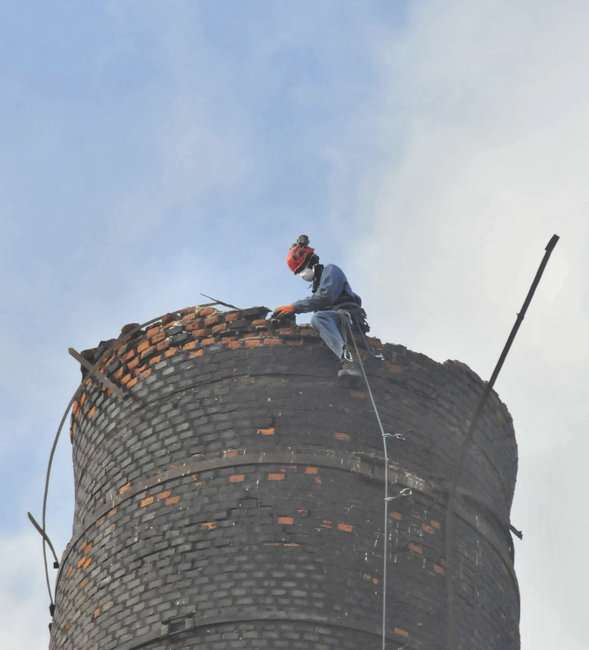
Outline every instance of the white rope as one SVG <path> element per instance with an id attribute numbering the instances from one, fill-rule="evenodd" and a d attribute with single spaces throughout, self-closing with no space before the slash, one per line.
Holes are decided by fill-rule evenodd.
<path id="1" fill-rule="evenodd" d="M 384 537 L 383 552 L 383 558 L 382 599 L 382 650 L 386 650 L 386 632 L 387 606 L 388 538 L 388 507 L 389 497 L 388 493 L 389 489 L 388 480 L 388 452 L 386 439 L 392 435 L 388 433 L 385 433 L 372 391 L 364 367 L 352 329 L 352 319 L 349 312 L 343 312 L 347 317 L 348 331 L 353 342 L 355 351 L 367 389 L 378 424 L 382 439 L 384 454 L 384 510 L 383 533 Z"/>

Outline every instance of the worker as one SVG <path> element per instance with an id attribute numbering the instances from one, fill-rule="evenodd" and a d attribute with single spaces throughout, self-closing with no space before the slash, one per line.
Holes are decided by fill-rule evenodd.
<path id="1" fill-rule="evenodd" d="M 310 297 L 276 308 L 272 317 L 278 319 L 300 313 L 314 312 L 311 320 L 311 324 L 325 343 L 341 362 L 341 368 L 338 373 L 338 377 L 360 377 L 361 374 L 346 343 L 346 335 L 348 331 L 349 313 L 364 318 L 365 314 L 361 308 L 361 298 L 353 292 L 342 270 L 334 264 L 323 265 L 319 263 L 319 257 L 309 245 L 309 238 L 305 235 L 301 235 L 288 251 L 287 264 L 292 272 L 311 284 L 312 293 Z"/>

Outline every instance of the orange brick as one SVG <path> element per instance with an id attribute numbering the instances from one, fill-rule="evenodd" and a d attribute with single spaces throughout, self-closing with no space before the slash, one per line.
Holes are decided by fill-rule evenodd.
<path id="1" fill-rule="evenodd" d="M 159 500 L 167 498 L 171 495 L 171 490 L 165 490 L 157 495 L 157 499 Z"/>
<path id="2" fill-rule="evenodd" d="M 198 315 L 201 317 L 207 316 L 215 312 L 217 310 L 211 307 L 204 307 L 199 310 Z"/>
<path id="3" fill-rule="evenodd" d="M 164 356 L 167 358 L 175 355 L 178 351 L 178 349 L 176 348 L 169 348 L 164 352 Z"/>
<path id="4" fill-rule="evenodd" d="M 257 429 L 257 434 L 266 436 L 275 434 L 275 429 L 276 428 L 273 427 L 269 428 L 261 428 Z"/>
<path id="5" fill-rule="evenodd" d="M 238 482 L 243 482 L 245 478 L 244 474 L 234 474 L 229 477 L 229 482 L 233 483 Z"/>
<path id="6" fill-rule="evenodd" d="M 394 632 L 399 635 L 405 637 L 409 637 L 409 632 L 403 629 L 396 627 L 394 627 Z"/>
<path id="7" fill-rule="evenodd" d="M 87 396 L 86 392 L 82 393 L 80 400 L 80 406 L 83 406 L 86 400 Z"/>
<path id="8" fill-rule="evenodd" d="M 225 319 L 226 322 L 232 322 L 239 319 L 242 313 L 238 311 L 234 311 L 226 314 Z"/>
<path id="9" fill-rule="evenodd" d="M 284 480 L 285 476 L 284 474 L 280 473 L 271 473 L 269 474 L 268 475 L 268 479 L 271 480 L 279 481 Z"/>
<path id="10" fill-rule="evenodd" d="M 72 565 L 70 565 L 66 573 L 66 578 L 72 577 L 71 576 L 74 570 L 74 566 Z"/>
<path id="11" fill-rule="evenodd" d="M 317 474 L 318 472 L 318 468 L 316 467 L 310 467 L 312 466 L 305 468 L 305 473 L 308 474 Z"/>
<path id="12" fill-rule="evenodd" d="M 248 339 L 244 339 L 245 346 L 248 347 L 256 347 L 261 345 L 261 339 L 257 338 L 246 338 Z"/>
<path id="13" fill-rule="evenodd" d="M 158 331 L 155 335 L 150 338 L 152 344 L 154 344 L 158 343 L 166 338 L 166 333 L 162 331 Z"/>
<path id="14" fill-rule="evenodd" d="M 143 380 L 150 376 L 152 372 L 152 370 L 151 369 L 147 369 L 143 371 L 142 371 L 139 377 L 139 379 Z"/>
<path id="15" fill-rule="evenodd" d="M 186 325 L 186 331 L 192 331 L 203 328 L 204 319 L 198 318 L 197 319 L 195 315 L 195 320 L 191 322 Z"/>
<path id="16" fill-rule="evenodd" d="M 88 568 L 92 562 L 92 557 L 87 557 L 83 564 L 82 569 L 84 570 Z"/>
<path id="17" fill-rule="evenodd" d="M 113 378 L 115 379 L 119 379 L 122 377 L 123 373 L 124 372 L 123 367 L 121 367 L 114 373 L 113 374 Z"/>
<path id="18" fill-rule="evenodd" d="M 133 377 L 127 384 L 127 388 L 131 388 L 132 387 L 136 384 L 138 380 L 137 377 Z"/>
<path id="19" fill-rule="evenodd" d="M 197 329 L 195 328 L 192 332 L 193 337 L 198 339 L 199 338 L 204 338 L 210 335 L 210 333 L 208 329 L 202 329 L 204 328 Z"/>
<path id="20" fill-rule="evenodd" d="M 225 323 L 219 323 L 221 324 L 214 325 L 211 330 L 213 334 L 218 334 L 224 331 L 228 330 L 227 324 Z"/>
<path id="21" fill-rule="evenodd" d="M 354 528 L 354 526 L 350 524 L 340 523 L 339 523 L 337 527 L 339 531 L 340 530 L 346 532 L 353 532 Z"/>
<path id="22" fill-rule="evenodd" d="M 161 326 L 162 325 L 158 324 L 146 330 L 146 336 L 150 338 L 161 333 Z"/>
<path id="23" fill-rule="evenodd" d="M 177 326 L 178 324 L 177 316 L 174 314 L 170 314 L 168 320 L 166 317 L 165 323 L 163 326 L 165 330 L 169 329 L 169 328 Z"/>
<path id="24" fill-rule="evenodd" d="M 199 357 L 203 355 L 204 354 L 204 350 L 202 348 L 198 349 L 198 350 L 190 352 L 189 356 L 190 358 Z"/>
<path id="25" fill-rule="evenodd" d="M 432 520 L 430 523 L 432 527 L 433 527 L 439 530 L 440 528 L 441 530 L 441 526 L 439 522 L 435 521 Z"/>
<path id="26" fill-rule="evenodd" d="M 200 524 L 203 528 L 205 528 L 209 530 L 213 530 L 216 529 L 217 525 L 217 522 L 213 521 L 209 521 L 211 522 L 204 522 Z"/>
<path id="27" fill-rule="evenodd" d="M 93 613 L 93 617 L 95 618 L 100 615 L 101 611 L 101 609 L 100 608 L 96 608 Z"/>
<path id="28" fill-rule="evenodd" d="M 180 499 L 180 496 L 178 495 L 171 497 L 167 498 L 165 502 L 166 505 L 170 505 L 178 503 Z"/>
<path id="29" fill-rule="evenodd" d="M 282 344 L 282 340 L 280 338 L 272 337 L 268 337 L 264 339 L 263 344 L 266 345 L 278 345 Z"/>
<path id="30" fill-rule="evenodd" d="M 146 368 L 146 363 L 142 364 L 144 365 L 139 366 L 133 370 L 133 374 L 136 376 L 139 376 L 141 372 L 143 372 Z"/>
<path id="31" fill-rule="evenodd" d="M 359 399 L 366 399 L 367 397 L 367 393 L 362 391 L 351 390 L 350 392 L 350 396 Z"/>
<path id="32" fill-rule="evenodd" d="M 413 543 L 409 543 L 409 548 L 416 553 L 422 555 L 423 553 L 423 548 L 419 545 Z"/>
<path id="33" fill-rule="evenodd" d="M 422 523 L 422 529 L 426 532 L 430 534 L 434 534 L 434 529 L 430 526 L 424 523 L 423 525 Z"/>
<path id="34" fill-rule="evenodd" d="M 142 351 L 140 356 L 142 361 L 143 359 L 147 358 L 146 357 L 154 353 L 155 349 L 155 347 L 153 346 L 149 346 L 148 348 Z"/>
<path id="35" fill-rule="evenodd" d="M 131 359 L 127 365 L 128 369 L 132 369 L 138 366 L 140 361 L 138 357 L 133 357 L 135 358 Z"/>
<path id="36" fill-rule="evenodd" d="M 170 343 L 168 339 L 166 339 L 156 344 L 156 349 L 159 351 L 163 351 L 167 349 L 169 347 Z"/>
<path id="37" fill-rule="evenodd" d="M 241 340 L 234 340 L 226 343 L 226 347 L 232 349 L 239 348 L 243 345 Z"/>
<path id="38" fill-rule="evenodd" d="M 292 517 L 284 516 L 279 516 L 278 519 L 278 523 L 284 525 L 290 525 L 294 524 L 294 520 Z"/>
<path id="39" fill-rule="evenodd" d="M 444 568 L 441 566 L 437 564 L 434 564 L 434 570 L 435 572 L 440 574 L 441 575 L 445 575 L 446 572 Z"/>
<path id="40" fill-rule="evenodd" d="M 79 400 L 75 400 L 72 408 L 74 417 L 78 417 L 77 416 L 79 412 L 80 408 L 78 401 Z"/>
<path id="41" fill-rule="evenodd" d="M 93 406 L 91 410 L 89 411 L 87 416 L 89 419 L 93 417 L 96 411 L 96 406 Z"/>
<path id="42" fill-rule="evenodd" d="M 198 341 L 190 341 L 189 343 L 185 344 L 182 348 L 182 349 L 187 350 L 191 350 L 195 349 L 198 343 L 196 342 Z"/>
<path id="43" fill-rule="evenodd" d="M 150 343 L 149 340 L 146 340 L 142 342 L 137 346 L 137 352 L 138 354 L 142 352 L 150 347 Z"/>
<path id="44" fill-rule="evenodd" d="M 350 441 L 350 435 L 344 433 L 340 433 L 336 432 L 333 437 L 337 440 L 344 441 Z"/>
<path id="45" fill-rule="evenodd" d="M 218 313 L 214 313 L 207 317 L 205 319 L 204 323 L 205 327 L 210 327 L 215 325 L 219 323 L 223 318 L 222 314 Z M 202 311 L 200 315 L 202 316 Z"/>
<path id="46" fill-rule="evenodd" d="M 403 519 L 401 513 L 395 512 L 391 512 L 389 516 L 394 519 L 399 520 Z"/>
<path id="47" fill-rule="evenodd" d="M 147 506 L 153 503 L 154 501 L 154 497 L 152 496 L 142 499 L 140 506 L 143 507 Z"/>
<path id="48" fill-rule="evenodd" d="M 201 344 L 202 346 L 214 344 L 216 341 L 216 339 L 212 337 L 208 337 L 210 338 L 203 339 L 201 342 Z"/>
<path id="49" fill-rule="evenodd" d="M 160 355 L 156 355 L 156 356 L 151 358 L 149 362 L 150 365 L 153 365 L 161 361 L 162 357 L 161 353 Z"/>
<path id="50" fill-rule="evenodd" d="M 129 360 L 134 356 L 135 356 L 135 351 L 134 349 L 130 349 L 125 353 L 121 357 L 124 362 L 125 360 L 125 362 Z"/>

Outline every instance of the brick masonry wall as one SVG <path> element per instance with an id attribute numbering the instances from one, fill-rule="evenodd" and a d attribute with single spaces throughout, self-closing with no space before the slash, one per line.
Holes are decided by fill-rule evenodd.
<path id="1" fill-rule="evenodd" d="M 73 409 L 71 425 L 76 494 L 73 536 L 63 556 L 56 589 L 56 607 L 50 643 L 51 650 L 176 649 L 234 650 L 238 648 L 378 650 L 381 646 L 384 491 L 384 460 L 381 437 L 365 386 L 344 386 L 336 379 L 337 361 L 308 325 L 271 329 L 265 307 L 226 312 L 196 307 L 167 315 L 94 351 L 98 368 L 127 393 L 121 400 L 90 377 Z M 389 439 L 387 648 L 443 649 L 447 618 L 446 587 L 448 572 L 444 534 L 448 485 L 484 384 L 459 361 L 440 364 L 404 348 L 370 339 L 371 345 L 385 356 L 382 362 L 363 352 L 363 358 L 385 430 L 396 435 Z M 506 408 L 493 393 L 471 448 L 456 500 L 454 577 L 458 599 L 457 632 L 459 648 L 485 650 L 519 649 L 519 598 L 508 529 L 517 462 L 513 425 Z"/>

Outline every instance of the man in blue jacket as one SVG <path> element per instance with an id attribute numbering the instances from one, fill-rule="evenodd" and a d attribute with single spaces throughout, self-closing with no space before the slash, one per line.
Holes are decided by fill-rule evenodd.
<path id="1" fill-rule="evenodd" d="M 342 310 L 360 310 L 362 301 L 360 297 L 352 291 L 344 273 L 338 266 L 331 264 L 324 266 L 319 263 L 319 257 L 309 245 L 309 238 L 305 235 L 301 235 L 288 251 L 287 264 L 293 273 L 298 274 L 304 280 L 312 283 L 312 296 L 278 308 L 274 312 L 273 316 L 278 318 L 299 313 L 314 312 L 310 322 L 326 344 L 343 364 L 338 376 L 347 376 L 360 377 L 361 373 L 354 364 L 351 352 L 348 348 L 343 333 L 348 326 L 344 319 L 349 318 Z"/>

